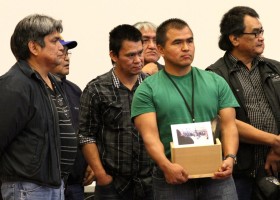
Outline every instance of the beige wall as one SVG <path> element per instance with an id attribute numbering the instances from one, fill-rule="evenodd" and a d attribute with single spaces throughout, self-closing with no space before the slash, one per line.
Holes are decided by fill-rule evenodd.
<path id="1" fill-rule="evenodd" d="M 14 64 L 15 60 L 11 52 L 9 44 L 10 37 L 18 21 L 30 14 L 35 13 L 46 14 L 58 19 L 63 20 L 64 30 L 62 34 L 65 40 L 76 40 L 78 43 L 78 47 L 72 50 L 71 65 L 71 69 L 69 79 L 76 83 L 83 89 L 87 83 L 93 78 L 109 70 L 111 66 L 108 49 L 108 34 L 111 29 L 117 25 L 126 23 L 133 24 L 138 21 L 147 20 L 159 24 L 166 19 L 174 17 L 181 18 L 187 21 L 193 30 L 194 34 L 196 49 L 196 55 L 193 65 L 203 69 L 223 55 L 223 51 L 219 50 L 217 44 L 219 33 L 219 23 L 222 16 L 227 10 L 234 6 L 243 5 L 253 7 L 259 14 L 265 30 L 265 35 L 266 48 L 264 54 L 265 56 L 279 60 L 280 33 L 279 22 L 280 17 L 278 1 L 250 0 L 187 0 L 140 0 L 136 1 L 130 0 L 81 0 L 77 1 L 71 0 L 0 0 L 0 23 L 1 27 L 0 36 L 0 76 L 4 73 Z"/>

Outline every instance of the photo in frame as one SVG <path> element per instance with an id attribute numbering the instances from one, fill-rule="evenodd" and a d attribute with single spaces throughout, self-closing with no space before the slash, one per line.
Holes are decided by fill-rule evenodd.
<path id="1" fill-rule="evenodd" d="M 173 143 L 175 147 L 192 146 L 213 145 L 214 143 L 211 125 L 210 121 L 206 122 L 191 123 L 181 124 L 175 124 L 171 125 L 171 129 L 172 133 Z"/>

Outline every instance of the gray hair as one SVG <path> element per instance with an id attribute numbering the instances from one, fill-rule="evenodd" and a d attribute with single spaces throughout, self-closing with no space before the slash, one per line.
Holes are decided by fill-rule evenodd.
<path id="1" fill-rule="evenodd" d="M 147 21 L 142 21 L 144 22 L 138 22 L 132 26 L 134 26 L 134 27 L 141 31 L 142 30 L 146 30 L 144 31 L 150 30 L 154 30 L 152 31 L 156 32 L 157 27 L 156 25 L 152 23 Z"/>
<path id="2" fill-rule="evenodd" d="M 12 52 L 18 61 L 18 59 L 27 60 L 30 56 L 30 52 L 28 46 L 29 41 L 34 41 L 38 43 L 41 47 L 45 47 L 44 37 L 54 32 L 59 32 L 60 34 L 63 30 L 62 21 L 60 20 L 56 20 L 51 17 L 44 15 L 34 14 L 26 17 L 19 22 L 15 28 L 13 35 L 11 37 L 10 44 Z"/>

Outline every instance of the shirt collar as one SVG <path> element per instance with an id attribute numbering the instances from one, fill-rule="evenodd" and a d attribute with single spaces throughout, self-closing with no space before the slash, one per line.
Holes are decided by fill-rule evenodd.
<path id="1" fill-rule="evenodd" d="M 227 53 L 227 55 L 230 61 L 233 65 L 232 64 L 233 68 L 237 69 L 240 68 L 240 63 L 242 63 L 244 65 L 242 61 L 239 60 L 230 53 Z M 264 60 L 261 56 L 257 56 L 257 57 L 253 59 L 252 66 L 257 66 L 260 62 L 264 62 Z"/>
<path id="2" fill-rule="evenodd" d="M 112 74 L 113 83 L 116 88 L 120 88 L 121 84 L 121 83 L 117 76 L 115 75 L 114 71 L 115 67 L 114 69 L 113 67 Z M 138 78 L 138 84 L 142 83 L 143 81 L 143 79 L 141 75 L 139 73 Z"/>

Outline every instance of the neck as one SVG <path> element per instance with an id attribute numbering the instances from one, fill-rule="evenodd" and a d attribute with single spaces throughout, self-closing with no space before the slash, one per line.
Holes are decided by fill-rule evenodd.
<path id="1" fill-rule="evenodd" d="M 164 69 L 165 69 L 166 72 L 172 75 L 177 76 L 183 76 L 189 73 L 190 72 L 192 67 L 190 65 L 188 66 L 182 67 L 178 67 L 170 66 L 166 65 Z"/>
<path id="2" fill-rule="evenodd" d="M 138 76 L 138 74 L 134 75 L 131 75 L 129 76 L 118 70 L 118 68 L 115 68 L 114 72 L 115 74 L 123 85 L 125 85 L 129 90 L 133 90 L 132 89 L 138 79 L 139 74 Z"/>
<path id="3" fill-rule="evenodd" d="M 252 62 L 254 58 L 253 57 L 241 54 L 237 53 L 239 52 L 233 51 L 230 53 L 236 58 L 239 60 L 250 70 L 252 66 Z"/>
<path id="4" fill-rule="evenodd" d="M 66 78 L 66 76 L 57 74 L 53 74 L 56 79 L 56 80 L 61 81 L 65 80 Z"/>
<path id="5" fill-rule="evenodd" d="M 48 86 L 49 88 L 53 89 L 53 87 L 50 79 L 49 78 L 48 73 L 49 75 L 49 71 L 45 70 L 45 68 L 41 67 L 40 64 L 32 60 L 28 60 L 27 63 L 28 61 L 29 66 L 39 74 L 43 80 Z"/>
<path id="6" fill-rule="evenodd" d="M 42 67 L 41 64 L 40 64 L 35 61 L 30 59 L 30 60 L 27 61 L 30 67 L 34 70 L 39 73 L 41 77 L 48 77 L 48 75 L 49 71 L 47 70 L 45 69 L 47 68 Z"/>

